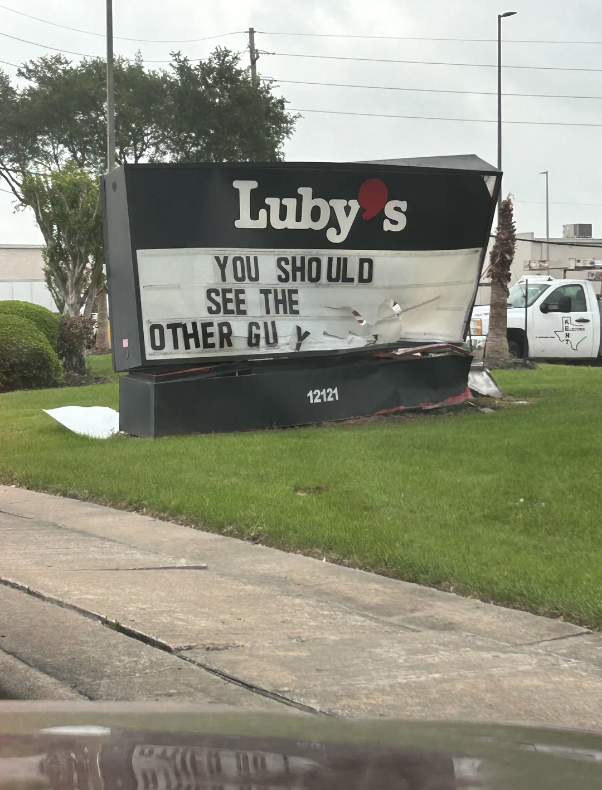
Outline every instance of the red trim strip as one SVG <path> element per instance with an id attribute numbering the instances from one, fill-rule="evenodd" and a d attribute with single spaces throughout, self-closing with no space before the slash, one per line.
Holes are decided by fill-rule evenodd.
<path id="1" fill-rule="evenodd" d="M 205 367 L 201 367 L 195 368 L 176 371 L 167 373 L 159 374 L 152 374 L 157 377 L 161 377 L 177 375 L 184 373 L 204 371 L 208 371 L 212 370 L 215 366 L 207 366 Z"/>
<path id="2" fill-rule="evenodd" d="M 468 386 L 464 393 L 451 397 L 439 402 L 427 403 L 421 403 L 416 406 L 411 407 L 405 406 L 400 406 L 389 409 L 382 410 L 375 413 L 375 416 L 399 411 L 415 409 L 421 408 L 422 409 L 445 405 L 449 405 L 462 402 L 472 397 L 473 397 Z"/>

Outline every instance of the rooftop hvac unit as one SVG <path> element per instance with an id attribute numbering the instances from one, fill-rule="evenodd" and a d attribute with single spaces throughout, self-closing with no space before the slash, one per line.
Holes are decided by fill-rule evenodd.
<path id="1" fill-rule="evenodd" d="M 592 238 L 592 224 L 569 224 L 567 225 L 563 225 L 563 238 Z"/>

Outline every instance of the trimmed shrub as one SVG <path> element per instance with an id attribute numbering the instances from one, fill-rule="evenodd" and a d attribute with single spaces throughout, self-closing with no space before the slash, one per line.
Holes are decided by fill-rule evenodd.
<path id="1" fill-rule="evenodd" d="M 55 352 L 58 346 L 59 330 L 59 316 L 46 308 L 29 302 L 16 300 L 0 301 L 0 314 L 7 314 L 19 317 L 31 321 L 42 334 L 46 337 Z"/>
<path id="2" fill-rule="evenodd" d="M 32 322 L 21 317 L 0 313 L 0 392 L 4 392 L 22 389 L 33 389 L 56 386 L 60 383 L 63 373 L 62 365 L 47 339 Z"/>
<path id="3" fill-rule="evenodd" d="M 60 317 L 59 329 L 58 356 L 63 362 L 66 371 L 82 374 L 86 373 L 85 360 L 85 351 L 94 347 L 94 320 L 81 317 L 73 317 L 64 315 Z"/>

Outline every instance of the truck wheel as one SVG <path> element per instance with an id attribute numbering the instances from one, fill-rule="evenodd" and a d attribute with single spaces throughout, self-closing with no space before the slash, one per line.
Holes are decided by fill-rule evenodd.
<path id="1" fill-rule="evenodd" d="M 519 345 L 516 341 L 509 341 L 508 344 L 510 356 L 518 358 L 522 358 L 521 349 Z"/>

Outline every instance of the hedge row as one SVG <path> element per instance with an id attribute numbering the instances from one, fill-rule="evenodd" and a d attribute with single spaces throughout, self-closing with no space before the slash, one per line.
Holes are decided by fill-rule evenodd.
<path id="1" fill-rule="evenodd" d="M 86 373 L 85 352 L 94 347 L 94 320 L 81 317 L 60 316 L 41 306 L 27 302 L 15 300 L 0 301 L 0 393 L 21 389 L 33 389 L 56 386 L 62 381 L 64 371 L 82 374 Z"/>
<path id="2" fill-rule="evenodd" d="M 10 315 L 25 319 L 31 322 L 47 339 L 52 349 L 57 352 L 59 337 L 59 316 L 44 307 L 24 301 L 12 300 L 0 301 L 0 316 L 5 315 Z"/>
<path id="3" fill-rule="evenodd" d="M 21 389 L 31 389 L 58 386 L 63 376 L 63 367 L 47 337 L 32 321 L 3 311 L 0 315 L 0 393 Z"/>

